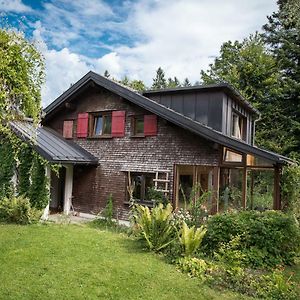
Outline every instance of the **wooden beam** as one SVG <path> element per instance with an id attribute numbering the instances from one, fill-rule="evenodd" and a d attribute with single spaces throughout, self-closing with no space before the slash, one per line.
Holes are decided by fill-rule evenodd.
<path id="1" fill-rule="evenodd" d="M 280 210 L 281 208 L 281 194 L 280 190 L 281 172 L 281 166 L 280 168 L 277 164 L 274 168 L 274 185 L 273 202 L 273 208 L 276 210 Z"/>
<path id="2" fill-rule="evenodd" d="M 242 203 L 243 209 L 246 209 L 247 201 L 247 168 L 245 167 L 243 168 L 242 183 Z"/>
<path id="3" fill-rule="evenodd" d="M 213 167 L 213 186 L 212 201 L 211 214 L 215 214 L 218 212 L 219 198 L 219 194 L 220 176 L 220 167 Z"/>

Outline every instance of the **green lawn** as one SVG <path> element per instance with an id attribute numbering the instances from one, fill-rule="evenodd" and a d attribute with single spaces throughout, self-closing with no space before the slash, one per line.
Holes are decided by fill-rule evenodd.
<path id="1" fill-rule="evenodd" d="M 12 225 L 0 225 L 0 299 L 122 299 L 243 299 L 240 295 L 216 291 L 200 284 L 196 279 L 192 279 L 177 271 L 174 266 L 166 264 L 160 257 L 144 251 L 138 246 L 138 242 L 124 235 L 92 228 L 85 225 L 56 225 L 50 224 L 46 225 L 16 226 Z"/>

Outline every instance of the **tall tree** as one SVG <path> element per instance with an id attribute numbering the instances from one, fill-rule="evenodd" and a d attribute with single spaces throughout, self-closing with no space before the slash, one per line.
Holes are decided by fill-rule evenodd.
<path id="1" fill-rule="evenodd" d="M 291 124 L 291 118 L 283 113 L 280 100 L 278 96 L 282 94 L 283 90 L 280 84 L 280 71 L 276 60 L 267 48 L 261 35 L 255 34 L 246 39 L 241 42 L 227 42 L 222 45 L 219 57 L 210 66 L 209 70 L 205 72 L 201 70 L 201 77 L 203 82 L 207 84 L 211 83 L 226 82 L 230 84 L 234 87 L 261 112 L 261 120 L 257 123 L 256 142 L 258 145 L 283 154 L 289 154 L 296 140 L 296 136 L 290 132 Z"/>
<path id="2" fill-rule="evenodd" d="M 10 30 L 0 29 L 0 115 L 0 131 L 4 129 L 3 124 L 7 124 L 8 121 L 17 116 L 19 118 L 23 116 L 31 117 L 38 121 L 41 111 L 41 99 L 40 90 L 44 80 L 44 62 L 42 56 L 36 49 L 33 43 L 31 43 L 24 38 L 23 34 Z"/>
<path id="3" fill-rule="evenodd" d="M 299 0 L 280 0 L 277 2 L 278 6 L 278 11 L 273 13 L 268 19 L 268 23 L 263 26 L 265 40 L 272 52 L 280 69 L 280 82 L 283 92 L 277 96 L 279 104 L 280 102 L 282 114 L 290 121 L 286 122 L 287 129 L 291 135 L 295 137 L 293 141 L 289 146 L 289 152 L 293 152 L 298 154 L 298 158 L 300 158 L 300 4 Z"/>
<path id="4" fill-rule="evenodd" d="M 160 67 L 159 67 L 156 72 L 156 76 L 157 77 L 153 78 L 153 83 L 151 89 L 155 90 L 158 89 L 162 89 L 167 87 L 167 82 L 165 78 L 165 74 L 162 68 Z"/>

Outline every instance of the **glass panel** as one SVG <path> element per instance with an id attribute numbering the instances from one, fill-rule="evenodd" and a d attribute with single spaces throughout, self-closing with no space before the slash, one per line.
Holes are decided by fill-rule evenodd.
<path id="1" fill-rule="evenodd" d="M 273 202 L 274 180 L 274 170 L 248 170 L 247 191 L 247 208 L 262 211 L 268 209 L 273 209 Z"/>
<path id="2" fill-rule="evenodd" d="M 242 158 L 243 158 L 241 154 L 231 151 L 225 148 L 224 149 L 225 153 L 224 160 L 225 162 L 229 162 L 240 163 L 242 162 Z"/>
<path id="3" fill-rule="evenodd" d="M 137 116 L 139 117 L 135 117 L 135 119 L 134 126 L 135 124 L 134 133 L 135 135 L 142 134 L 144 134 L 144 116 Z"/>
<path id="4" fill-rule="evenodd" d="M 102 131 L 103 121 L 102 116 L 97 116 L 96 118 L 95 116 L 94 127 L 94 135 L 99 136 L 97 135 L 102 135 Z"/>
<path id="5" fill-rule="evenodd" d="M 240 139 L 241 139 L 242 134 L 241 133 L 241 119 L 237 114 L 233 113 L 232 116 L 232 136 L 237 138 Z"/>
<path id="6" fill-rule="evenodd" d="M 273 165 L 273 163 L 271 161 L 258 157 L 248 154 L 247 157 L 247 166 L 256 166 L 272 167 Z"/>
<path id="7" fill-rule="evenodd" d="M 133 183 L 134 181 L 135 186 L 133 194 L 134 199 L 138 200 L 142 200 L 142 201 L 146 200 L 150 200 L 152 199 L 148 199 L 149 189 L 153 188 L 153 180 L 155 176 L 153 173 L 136 173 L 132 175 Z"/>
<path id="8" fill-rule="evenodd" d="M 111 133 L 111 129 L 112 119 L 111 115 L 104 115 L 103 118 L 103 134 L 105 134 L 110 135 Z"/>
<path id="9" fill-rule="evenodd" d="M 230 168 L 221 168 L 220 179 L 220 188 L 219 207 L 219 211 L 237 210 L 242 208 L 242 181 L 243 169 L 234 168 L 236 169 Z"/>

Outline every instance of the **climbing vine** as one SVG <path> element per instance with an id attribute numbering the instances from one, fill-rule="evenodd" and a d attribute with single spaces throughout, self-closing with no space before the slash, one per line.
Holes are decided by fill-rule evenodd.
<path id="1" fill-rule="evenodd" d="M 19 155 L 18 177 L 18 194 L 27 197 L 29 196 L 30 178 L 33 161 L 33 150 L 27 145 L 23 145 L 22 150 Z"/>
<path id="2" fill-rule="evenodd" d="M 46 167 L 46 163 L 38 154 L 34 153 L 34 157 L 32 167 L 31 183 L 29 193 L 29 198 L 32 206 L 38 209 L 42 209 L 46 207 L 48 203 L 50 198 L 48 184 L 49 184 L 48 179 L 45 172 Z"/>
<path id="3" fill-rule="evenodd" d="M 0 145 L 0 199 L 12 196 L 13 192 L 13 185 L 12 180 L 14 173 L 14 155 L 13 150 L 9 141 L 9 139 L 2 136 L 2 137 Z"/>

